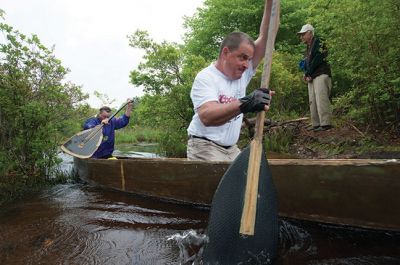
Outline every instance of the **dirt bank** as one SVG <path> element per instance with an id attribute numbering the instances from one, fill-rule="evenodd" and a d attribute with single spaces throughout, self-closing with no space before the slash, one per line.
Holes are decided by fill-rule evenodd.
<path id="1" fill-rule="evenodd" d="M 290 147 L 290 154 L 295 155 L 300 158 L 368 158 L 391 159 L 400 159 L 400 137 L 394 133 L 388 132 L 368 131 L 360 129 L 349 123 L 338 125 L 329 130 L 325 131 L 314 132 L 309 124 L 306 120 L 290 126 L 294 133 L 294 142 Z"/>

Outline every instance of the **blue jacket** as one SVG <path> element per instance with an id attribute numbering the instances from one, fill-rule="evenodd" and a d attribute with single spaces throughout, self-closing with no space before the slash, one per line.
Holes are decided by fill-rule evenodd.
<path id="1" fill-rule="evenodd" d="M 91 156 L 94 158 L 100 158 L 104 157 L 111 156 L 114 150 L 115 135 L 115 131 L 124 127 L 129 123 L 129 117 L 124 114 L 117 118 L 112 118 L 107 125 L 104 125 L 102 129 L 103 133 L 103 138 L 102 142 L 96 152 Z M 84 124 L 84 130 L 89 129 L 101 124 L 101 120 L 96 117 L 92 117 L 87 120 Z"/>

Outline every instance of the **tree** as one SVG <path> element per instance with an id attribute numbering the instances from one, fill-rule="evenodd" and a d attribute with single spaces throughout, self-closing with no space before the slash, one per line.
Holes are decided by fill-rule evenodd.
<path id="1" fill-rule="evenodd" d="M 320 0 L 314 2 L 310 9 L 315 14 L 315 25 L 326 34 L 331 54 L 330 61 L 333 67 L 335 76 L 338 80 L 339 96 L 336 106 L 337 110 L 359 123 L 372 128 L 386 130 L 390 128 L 400 129 L 400 80 L 399 76 L 400 68 L 400 46 L 398 39 L 400 32 L 400 3 L 396 0 L 387 0 L 378 2 L 370 0 L 355 0 L 327 1 Z"/>
<path id="2" fill-rule="evenodd" d="M 186 129 L 191 119 L 193 112 L 191 101 L 189 96 L 192 83 L 195 76 L 200 69 L 206 65 L 204 59 L 198 56 L 189 55 L 185 56 L 180 45 L 165 42 L 157 43 L 151 39 L 146 31 L 137 31 L 133 35 L 129 36 L 130 46 L 143 49 L 145 51 L 144 62 L 140 63 L 137 70 L 133 70 L 130 75 L 131 81 L 135 86 L 142 86 L 146 94 L 141 101 L 136 111 L 138 116 L 138 121 L 145 125 L 158 128 L 161 132 L 160 144 L 162 148 L 168 155 L 175 156 L 184 156 L 186 152 L 186 141 L 187 136 Z"/>
<path id="3" fill-rule="evenodd" d="M 96 90 L 95 89 L 94 94 L 102 103 L 102 106 L 108 106 L 115 102 L 116 101 L 115 99 L 111 99 L 107 94 L 104 94 Z"/>
<path id="4" fill-rule="evenodd" d="M 245 32 L 255 39 L 258 36 L 260 23 L 262 17 L 264 4 L 264 0 L 235 0 L 231 1 L 217 0 L 206 0 L 202 8 L 198 9 L 198 12 L 191 17 L 185 18 L 184 27 L 188 30 L 185 36 L 185 48 L 189 54 L 193 54 L 200 55 L 208 61 L 215 60 L 219 52 L 218 48 L 223 38 L 232 31 L 241 31 Z"/>
<path id="5" fill-rule="evenodd" d="M 39 38 L 35 35 L 28 37 L 5 23 L 0 23 L 0 29 L 4 37 L 0 44 L 0 165 L 0 194 L 13 193 L 24 187 L 48 180 L 52 175 L 55 165 L 59 162 L 57 157 L 58 147 L 63 133 L 68 132 L 71 125 L 69 121 L 71 117 L 75 117 L 79 111 L 83 110 L 87 107 L 79 103 L 88 96 L 83 94 L 79 87 L 69 82 L 62 82 L 68 70 L 61 65 L 61 61 L 55 58 L 52 51 L 41 44 Z"/>

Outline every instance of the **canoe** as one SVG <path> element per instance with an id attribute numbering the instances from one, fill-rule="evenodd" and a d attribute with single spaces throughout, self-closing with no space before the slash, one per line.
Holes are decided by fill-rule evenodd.
<path id="1" fill-rule="evenodd" d="M 269 159 L 268 161 L 278 194 L 279 215 L 284 217 L 310 221 L 392 231 L 400 231 L 400 198 L 398 194 L 400 190 L 400 160 L 352 159 Z M 220 179 L 230 164 L 226 162 L 189 161 L 185 159 L 171 158 L 144 158 L 118 157 L 117 160 L 74 158 L 74 168 L 79 177 L 89 183 L 113 189 L 175 202 L 206 206 L 209 206 Z"/>

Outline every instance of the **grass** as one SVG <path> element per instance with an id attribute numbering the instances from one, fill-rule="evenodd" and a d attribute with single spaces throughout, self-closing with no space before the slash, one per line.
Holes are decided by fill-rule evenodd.
<path id="1" fill-rule="evenodd" d="M 135 144 L 141 142 L 143 142 L 154 143 L 159 141 L 159 132 L 156 130 L 152 128 L 134 126 L 136 127 L 130 127 L 119 130 L 116 131 L 115 143 L 118 144 Z"/>
<path id="2" fill-rule="evenodd" d="M 264 137 L 264 145 L 267 151 L 268 150 L 277 153 L 289 153 L 289 150 L 290 146 L 293 142 L 294 137 L 294 133 L 291 129 L 287 128 L 277 128 L 269 133 L 268 137 Z"/>

